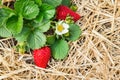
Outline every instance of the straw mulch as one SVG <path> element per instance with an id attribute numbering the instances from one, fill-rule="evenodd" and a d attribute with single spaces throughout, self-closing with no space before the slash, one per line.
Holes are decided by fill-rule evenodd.
<path id="1" fill-rule="evenodd" d="M 7 39 L 0 39 L 0 80 L 120 80 L 120 0 L 73 0 L 74 3 L 78 6 L 78 10 L 77 12 L 82 15 L 81 19 L 75 24 L 81 25 L 80 26 L 83 32 L 81 36 L 77 41 L 70 43 L 70 49 L 68 57 L 67 57 L 63 60 L 59 61 L 52 59 L 51 59 L 47 68 L 48 69 L 42 69 L 35 66 L 33 62 L 32 55 L 31 53 L 27 54 L 19 54 L 15 52 L 14 47 L 13 49 L 14 44 L 13 40 L 11 38 Z"/>

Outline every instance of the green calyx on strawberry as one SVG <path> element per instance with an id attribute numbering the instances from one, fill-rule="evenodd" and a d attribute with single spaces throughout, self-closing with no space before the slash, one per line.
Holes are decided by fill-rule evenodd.
<path id="1" fill-rule="evenodd" d="M 46 68 L 49 60 L 50 60 L 51 54 L 51 49 L 47 46 L 43 47 L 42 48 L 33 50 L 34 63 L 39 67 L 44 68 Z"/>

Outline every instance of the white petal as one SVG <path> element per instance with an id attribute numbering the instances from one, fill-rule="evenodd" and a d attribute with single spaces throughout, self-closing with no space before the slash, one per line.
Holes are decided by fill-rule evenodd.
<path id="1" fill-rule="evenodd" d="M 63 33 L 58 31 L 57 29 L 55 32 L 57 35 L 62 35 Z"/>
<path id="2" fill-rule="evenodd" d="M 59 20 L 58 25 L 60 25 L 64 22 L 62 21 L 60 21 Z"/>
<path id="3" fill-rule="evenodd" d="M 61 32 L 64 34 L 68 32 L 68 29 L 66 29 Z"/>
<path id="4" fill-rule="evenodd" d="M 63 27 L 68 29 L 69 27 L 69 25 L 65 23 L 61 24 L 63 25 Z"/>

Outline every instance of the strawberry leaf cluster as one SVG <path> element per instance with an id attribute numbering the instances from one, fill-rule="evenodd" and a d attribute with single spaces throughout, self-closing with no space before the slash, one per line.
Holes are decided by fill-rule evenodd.
<path id="1" fill-rule="evenodd" d="M 14 8 L 13 9 L 6 6 L 1 3 L 0 8 L 0 37 L 6 38 L 7 37 L 14 37 L 17 42 L 17 46 L 16 44 L 17 50 L 21 53 L 23 53 L 27 51 L 32 49 L 34 54 L 35 55 L 39 53 L 39 49 L 41 55 L 41 49 L 43 49 L 42 51 L 44 55 L 44 46 L 49 46 L 51 50 L 51 55 L 52 53 L 53 58 L 58 59 L 63 59 L 67 56 L 69 49 L 68 41 L 73 41 L 77 40 L 80 36 L 81 34 L 81 30 L 79 26 L 75 24 L 76 21 L 80 19 L 80 15 L 75 12 L 69 8 L 71 4 L 71 0 L 16 0 L 14 4 Z M 35 62 L 37 62 L 36 60 L 35 58 Z M 38 63 L 39 65 L 39 60 Z M 36 59 L 36 56 L 35 57 Z M 45 68 L 45 65 L 44 66 Z"/>

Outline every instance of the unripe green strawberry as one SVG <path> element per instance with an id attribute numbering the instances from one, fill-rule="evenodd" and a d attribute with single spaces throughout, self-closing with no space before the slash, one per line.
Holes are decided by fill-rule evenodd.
<path id="1" fill-rule="evenodd" d="M 70 9 L 74 11 L 77 11 L 78 7 L 76 5 L 72 5 L 71 7 L 70 5 Z"/>
<path id="2" fill-rule="evenodd" d="M 50 60 L 51 55 L 51 51 L 49 47 L 48 46 L 44 46 L 46 47 L 43 47 L 39 49 L 35 49 L 33 52 L 34 62 L 37 66 L 42 68 L 46 68 L 49 60 Z"/>

